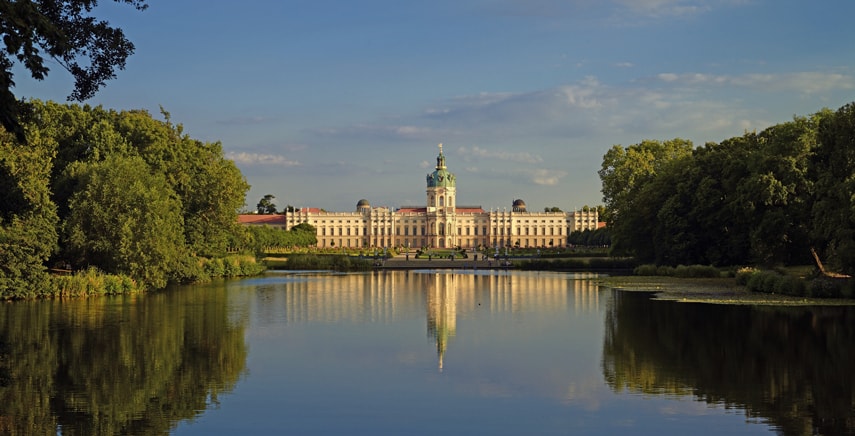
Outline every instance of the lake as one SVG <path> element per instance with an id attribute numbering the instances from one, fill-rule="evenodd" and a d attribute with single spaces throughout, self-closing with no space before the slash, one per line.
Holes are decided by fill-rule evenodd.
<path id="1" fill-rule="evenodd" d="M 791 307 L 715 305 L 656 300 L 649 294 L 598 287 L 595 274 L 473 270 L 413 270 L 354 274 L 270 272 L 260 277 L 177 288 L 139 296 L 4 303 L 0 307 L 0 434 L 164 434 L 187 435 L 230 434 L 354 434 L 389 435 L 486 434 L 492 435 L 615 434 L 855 434 L 855 312 L 851 306 Z"/>

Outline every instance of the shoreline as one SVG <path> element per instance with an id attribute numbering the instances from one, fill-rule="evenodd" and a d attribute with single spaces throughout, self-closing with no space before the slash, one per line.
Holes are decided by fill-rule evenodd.
<path id="1" fill-rule="evenodd" d="M 680 278 L 661 276 L 608 276 L 598 279 L 598 285 L 623 291 L 655 293 L 654 299 L 693 303 L 748 305 L 787 306 L 850 306 L 855 305 L 855 299 L 832 299 L 797 297 L 768 293 L 749 292 L 746 287 L 737 284 L 735 278 Z"/>

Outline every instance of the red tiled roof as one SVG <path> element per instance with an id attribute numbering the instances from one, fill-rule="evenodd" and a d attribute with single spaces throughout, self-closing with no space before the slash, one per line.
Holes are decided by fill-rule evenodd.
<path id="1" fill-rule="evenodd" d="M 284 226 L 286 223 L 286 218 L 284 215 L 274 214 L 270 215 L 248 214 L 240 214 L 238 217 L 238 224 L 257 225 L 280 225 Z"/>
<path id="2" fill-rule="evenodd" d="M 398 213 L 422 213 L 426 212 L 426 208 L 424 207 L 402 207 L 397 210 Z"/>

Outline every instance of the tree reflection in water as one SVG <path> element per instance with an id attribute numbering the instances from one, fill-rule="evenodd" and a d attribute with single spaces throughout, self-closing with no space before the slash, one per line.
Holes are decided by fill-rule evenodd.
<path id="1" fill-rule="evenodd" d="M 174 292 L 158 293 L 136 297 L 134 302 L 108 297 L 83 300 L 21 302 L 0 306 L 0 434 L 21 435 L 44 434 L 167 434 L 179 421 L 195 417 L 216 401 L 218 395 L 233 389 L 245 368 L 247 351 L 243 323 L 228 318 L 225 288 L 209 286 Z"/>
<path id="2" fill-rule="evenodd" d="M 606 382 L 616 392 L 627 391 L 658 395 L 692 395 L 705 402 L 745 409 L 748 417 L 763 419 L 785 434 L 855 434 L 855 307 L 756 307 L 682 303 L 652 300 L 648 294 L 617 292 L 607 311 L 603 352 L 603 371 Z"/>

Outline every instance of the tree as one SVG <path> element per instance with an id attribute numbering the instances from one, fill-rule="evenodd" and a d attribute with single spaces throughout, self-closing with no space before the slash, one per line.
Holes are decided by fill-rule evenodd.
<path id="1" fill-rule="evenodd" d="M 821 119 L 818 129 L 818 146 L 811 162 L 811 172 L 816 181 L 815 197 L 812 209 L 813 226 L 812 233 L 817 250 L 830 260 L 829 264 L 838 271 L 845 274 L 855 274 L 855 176 L 855 108 L 855 102 L 842 107 L 833 114 L 829 114 Z"/>
<path id="2" fill-rule="evenodd" d="M 267 194 L 257 203 L 257 210 L 259 214 L 276 214 L 277 210 L 276 206 L 273 201 L 276 197 L 271 194 Z"/>
<path id="3" fill-rule="evenodd" d="M 598 215 L 598 217 L 599 221 L 604 222 L 608 221 L 608 212 L 605 206 L 603 205 L 597 205 L 596 208 Z"/>
<path id="4" fill-rule="evenodd" d="M 0 129 L 0 298 L 30 298 L 50 292 L 46 285 L 49 279 L 45 263 L 57 249 L 58 237 L 57 231 L 58 219 L 55 205 L 50 197 L 49 176 L 56 149 L 53 142 L 36 134 L 32 135 L 31 147 L 19 148 L 12 135 Z"/>
<path id="5" fill-rule="evenodd" d="M 641 247 L 645 244 L 630 241 L 647 227 L 638 227 L 639 213 L 647 213 L 646 224 L 652 223 L 649 218 L 656 211 L 649 206 L 638 201 L 639 191 L 660 171 L 672 161 L 689 156 L 693 148 L 691 141 L 676 138 L 668 141 L 645 140 L 640 143 L 625 147 L 616 144 L 604 155 L 602 166 L 598 173 L 602 183 L 603 200 L 608 211 L 608 224 L 611 228 L 612 248 L 617 251 L 631 252 L 633 247 Z"/>
<path id="6" fill-rule="evenodd" d="M 97 5 L 99 0 L 0 0 L 0 31 L 5 47 L 0 53 L 0 123 L 22 143 L 26 142 L 23 128 L 19 120 L 21 106 L 10 89 L 14 87 L 12 68 L 16 59 L 28 70 L 34 79 L 42 80 L 50 73 L 42 54 L 46 54 L 71 74 L 75 80 L 75 87 L 69 96 L 69 100 L 83 101 L 92 97 L 106 81 L 115 78 L 115 69 L 124 70 L 126 60 L 134 51 L 134 46 L 125 36 L 121 29 L 112 27 L 105 21 L 100 21 L 89 14 Z M 139 10 L 148 8 L 144 0 L 114 0 L 115 2 L 129 4 Z M 88 65 L 78 63 L 81 59 L 88 61 Z"/>
<path id="7" fill-rule="evenodd" d="M 153 171 L 143 158 L 114 155 L 97 162 L 79 162 L 68 169 L 80 182 L 81 188 L 69 200 L 69 215 L 65 223 L 68 254 L 75 255 L 71 260 L 78 266 L 93 265 L 109 273 L 126 274 L 148 287 L 161 288 L 165 286 L 170 274 L 186 255 L 183 233 L 183 222 L 180 202 L 162 174 Z"/>
<path id="8" fill-rule="evenodd" d="M 544 208 L 544 212 L 548 212 L 546 213 L 553 212 L 557 213 L 564 212 L 558 207 L 552 206 L 554 207 L 546 207 Z"/>

